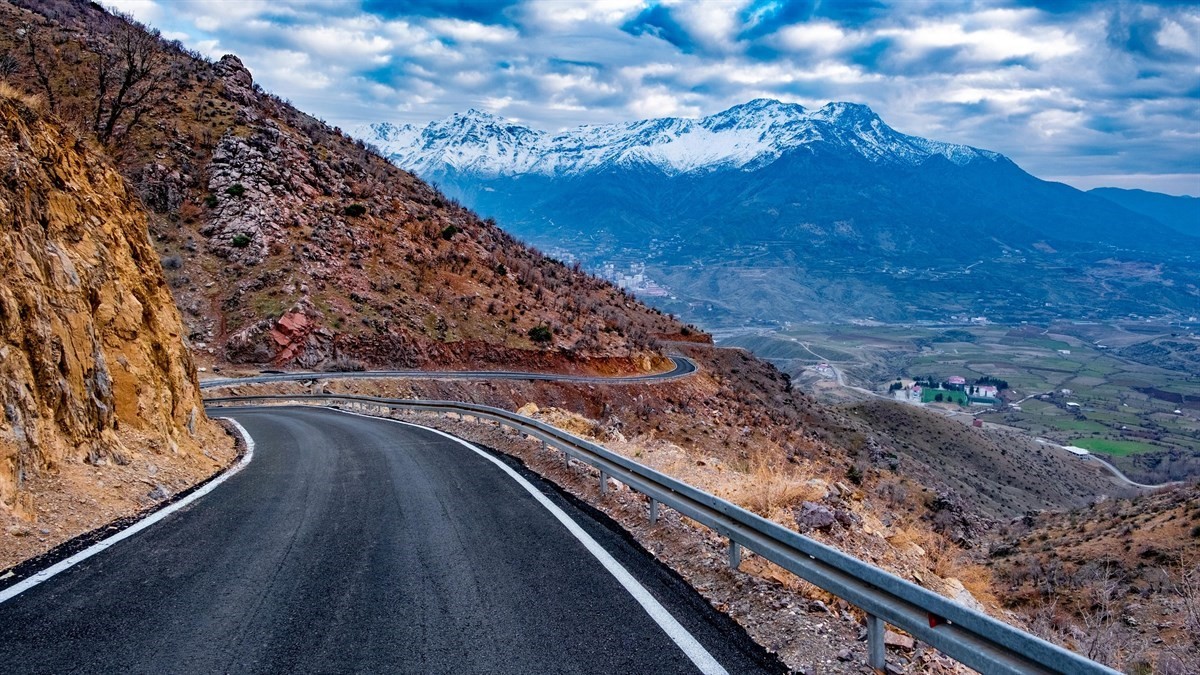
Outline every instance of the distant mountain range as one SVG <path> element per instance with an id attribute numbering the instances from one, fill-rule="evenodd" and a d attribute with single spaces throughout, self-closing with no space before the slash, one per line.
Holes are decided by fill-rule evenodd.
<path id="1" fill-rule="evenodd" d="M 1001 155 L 965 146 L 931 141 L 894 132 L 864 104 L 832 103 L 814 111 L 768 99 L 757 99 L 703 119 L 671 118 L 652 119 L 623 124 L 588 125 L 554 135 L 511 123 L 492 114 L 473 109 L 424 126 L 378 124 L 359 130 L 361 136 L 381 145 L 397 163 L 423 174 L 449 170 L 485 177 L 532 175 L 577 176 L 618 168 L 629 169 L 653 168 L 671 176 L 728 169 L 752 170 L 766 166 L 795 149 L 822 144 L 838 148 L 877 164 L 915 166 L 936 155 L 962 166 L 976 160 L 1007 161 Z"/>
<path id="2" fill-rule="evenodd" d="M 1003 319 L 1195 312 L 1199 280 L 1186 264 L 1200 253 L 1198 233 L 1177 224 L 1186 221 L 1135 197 L 1092 194 L 1035 178 L 1000 153 L 899 133 L 863 104 L 833 102 L 816 110 L 760 98 L 701 119 L 666 118 L 581 127 L 552 134 L 473 110 L 422 126 L 377 124 L 356 129 L 355 135 L 378 146 L 395 163 L 439 185 L 447 193 L 541 247 L 579 257 L 594 269 L 626 270 L 629 263 L 646 263 L 643 279 L 626 282 L 637 290 L 649 278 L 673 296 L 658 303 L 711 325 L 759 320 L 815 320 L 861 318 L 904 320 L 981 314 Z"/>
<path id="3" fill-rule="evenodd" d="M 1089 194 L 1100 196 L 1129 210 L 1152 218 L 1182 233 L 1195 237 L 1200 237 L 1200 198 L 1189 196 L 1175 196 L 1135 189 L 1103 188 L 1089 190 Z"/>

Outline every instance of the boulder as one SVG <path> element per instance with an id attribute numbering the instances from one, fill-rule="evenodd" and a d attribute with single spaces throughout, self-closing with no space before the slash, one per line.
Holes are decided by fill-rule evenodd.
<path id="1" fill-rule="evenodd" d="M 800 507 L 794 510 L 794 517 L 799 530 L 803 532 L 814 530 L 826 531 L 832 528 L 837 521 L 835 513 L 826 506 L 810 501 L 804 501 Z"/>

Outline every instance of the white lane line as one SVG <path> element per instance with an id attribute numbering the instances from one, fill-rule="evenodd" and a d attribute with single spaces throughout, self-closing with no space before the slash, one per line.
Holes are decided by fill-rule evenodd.
<path id="1" fill-rule="evenodd" d="M 164 518 L 198 500 L 247 466 L 252 460 L 255 446 L 253 440 L 248 433 L 237 421 L 230 418 L 223 418 L 230 421 L 242 436 L 246 444 L 246 451 L 241 461 L 199 489 L 185 497 L 133 524 L 121 531 L 35 574 L 12 586 L 0 591 L 0 604 L 37 585 L 123 540 L 132 536 L 158 522 Z"/>
<path id="2" fill-rule="evenodd" d="M 519 484 L 575 536 L 602 565 L 630 594 L 677 645 L 702 673 L 709 675 L 729 675 L 716 659 L 671 614 L 668 610 L 589 534 L 568 515 L 522 476 L 500 460 L 465 440 L 439 430 L 407 422 L 338 410 L 344 413 L 413 427 L 430 431 L 463 445 L 497 466 Z"/>

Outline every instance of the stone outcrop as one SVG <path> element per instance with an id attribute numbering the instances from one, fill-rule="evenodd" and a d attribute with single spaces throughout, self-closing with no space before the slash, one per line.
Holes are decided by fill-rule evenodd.
<path id="1" fill-rule="evenodd" d="M 28 485 L 37 478 L 88 465 L 144 466 L 154 474 L 167 467 L 183 467 L 196 479 L 211 472 L 217 463 L 203 451 L 229 451 L 230 442 L 205 416 L 180 318 L 147 235 L 145 216 L 121 175 L 89 149 L 87 142 L 63 131 L 18 96 L 0 89 L 0 325 L 0 515 L 34 518 L 37 500 Z"/>

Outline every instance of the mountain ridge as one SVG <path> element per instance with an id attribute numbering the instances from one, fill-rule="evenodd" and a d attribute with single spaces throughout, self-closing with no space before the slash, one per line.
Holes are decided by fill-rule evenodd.
<path id="1" fill-rule="evenodd" d="M 864 103 L 832 102 L 811 112 L 800 105 L 760 98 L 699 119 L 670 117 L 596 125 L 584 125 L 553 134 L 528 127 L 487 112 L 472 109 L 421 126 L 381 123 L 358 126 L 350 133 L 378 146 L 392 161 L 420 173 L 440 170 L 444 166 L 458 171 L 468 170 L 489 176 L 532 174 L 547 176 L 574 175 L 639 162 L 671 174 L 711 171 L 726 168 L 755 168 L 774 161 L 787 152 L 819 143 L 852 148 L 872 162 L 916 165 L 938 154 L 959 165 L 975 161 L 1011 161 L 997 153 L 964 145 L 929 140 L 896 132 Z"/>
<path id="2" fill-rule="evenodd" d="M 1177 196 L 1144 190 L 1104 187 L 1088 190 L 1089 194 L 1097 195 L 1122 207 L 1149 217 L 1184 234 L 1192 236 L 1200 236 L 1200 197 L 1183 195 Z"/>
<path id="3" fill-rule="evenodd" d="M 552 136 L 479 111 L 451 116 L 422 127 L 367 127 L 356 130 L 401 166 L 438 185 L 440 189 L 535 245 L 565 252 L 593 270 L 634 260 L 646 263 L 646 275 L 676 298 L 656 301 L 661 308 L 714 327 L 762 321 L 883 320 L 950 320 L 952 316 L 983 316 L 1002 321 L 1039 321 L 1061 316 L 1090 320 L 1155 311 L 1188 316 L 1200 295 L 1200 275 L 1190 271 L 1200 240 L 1114 201 L 1033 176 L 1000 153 L 897 133 L 864 104 L 832 103 L 817 109 L 758 99 L 700 119 L 663 118 L 577 128 Z M 715 274 L 735 259 L 746 273 Z"/>

